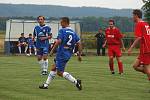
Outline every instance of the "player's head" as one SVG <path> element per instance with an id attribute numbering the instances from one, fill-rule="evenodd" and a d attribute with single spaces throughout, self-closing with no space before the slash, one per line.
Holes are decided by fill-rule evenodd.
<path id="1" fill-rule="evenodd" d="M 102 28 L 99 28 L 98 32 L 99 30 L 99 33 L 102 33 L 103 29 L 102 31 Z"/>
<path id="2" fill-rule="evenodd" d="M 136 10 L 133 10 L 133 18 L 134 22 L 136 22 L 140 19 L 142 19 L 142 11 L 138 9 L 134 9 Z"/>
<path id="3" fill-rule="evenodd" d="M 38 15 L 37 20 L 40 25 L 44 25 L 45 17 L 43 16 L 39 16 Z"/>
<path id="4" fill-rule="evenodd" d="M 62 17 L 61 20 L 61 26 L 64 28 L 69 26 L 70 22 L 69 18 L 67 17 Z"/>
<path id="5" fill-rule="evenodd" d="M 114 20 L 110 19 L 109 22 L 109 27 L 112 28 L 113 28 L 115 24 Z"/>
<path id="6" fill-rule="evenodd" d="M 32 34 L 29 34 L 29 37 L 32 37 Z"/>
<path id="7" fill-rule="evenodd" d="M 21 37 L 24 37 L 24 33 L 21 33 Z"/>

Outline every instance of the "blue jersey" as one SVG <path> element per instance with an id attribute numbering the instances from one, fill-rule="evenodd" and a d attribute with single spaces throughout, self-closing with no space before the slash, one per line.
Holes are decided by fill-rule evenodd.
<path id="1" fill-rule="evenodd" d="M 37 26 L 34 28 L 34 32 L 33 35 L 37 37 L 36 42 L 36 47 L 39 48 L 44 48 L 49 46 L 49 39 L 44 40 L 40 40 L 41 36 L 42 37 L 50 36 L 51 34 L 51 28 L 48 26 L 47 25 L 41 26 L 37 25 L 39 26 Z"/>
<path id="2" fill-rule="evenodd" d="M 69 60 L 73 52 L 73 50 L 75 46 L 75 45 L 80 39 L 77 34 L 78 33 L 76 33 L 69 27 L 65 28 L 63 28 L 59 30 L 59 33 L 57 39 L 61 39 L 61 43 L 58 48 L 57 51 L 56 59 L 60 59 Z"/>
<path id="3" fill-rule="evenodd" d="M 34 45 L 34 41 L 33 38 L 29 37 L 28 39 L 27 37 L 27 42 L 29 46 L 32 45 Z"/>

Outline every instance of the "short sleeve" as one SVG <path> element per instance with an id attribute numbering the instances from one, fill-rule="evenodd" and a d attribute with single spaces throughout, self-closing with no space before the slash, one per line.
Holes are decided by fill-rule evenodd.
<path id="1" fill-rule="evenodd" d="M 142 37 L 142 28 L 140 23 L 137 23 L 135 26 L 135 36 L 138 37 Z"/>
<path id="2" fill-rule="evenodd" d="M 37 36 L 36 35 L 37 31 L 36 33 L 36 28 L 34 28 L 33 35 L 33 36 Z"/>
<path id="3" fill-rule="evenodd" d="M 59 32 L 57 38 L 58 39 L 64 40 L 63 39 L 63 30 L 59 30 Z"/>
<path id="4" fill-rule="evenodd" d="M 117 34 L 117 38 L 123 38 L 123 33 L 122 35 L 119 29 L 115 30 L 118 32 L 116 32 Z"/>
<path id="5" fill-rule="evenodd" d="M 51 32 L 51 28 L 49 27 L 47 27 L 47 32 L 48 36 L 52 34 Z"/>

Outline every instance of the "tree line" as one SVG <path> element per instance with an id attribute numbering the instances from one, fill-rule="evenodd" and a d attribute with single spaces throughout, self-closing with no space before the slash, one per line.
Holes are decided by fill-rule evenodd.
<path id="1" fill-rule="evenodd" d="M 119 29 L 123 32 L 132 32 L 133 30 L 133 25 L 134 27 L 133 23 L 132 18 L 124 17 L 120 17 L 118 16 L 106 18 L 102 17 L 97 17 L 92 16 L 88 17 L 84 17 L 80 18 L 76 17 L 72 17 L 71 20 L 75 20 L 80 22 L 81 27 L 81 31 L 84 32 L 96 32 L 98 29 L 99 28 L 105 29 L 108 25 L 108 20 L 111 19 L 115 20 L 115 23 L 118 28 L 121 28 Z M 5 31 L 6 29 L 6 21 L 10 19 L 19 19 L 32 20 L 36 20 L 36 18 L 34 17 L 30 17 L 24 16 L 26 17 L 0 17 L 0 29 L 1 31 Z M 45 18 L 48 20 L 59 20 L 60 18 L 51 17 L 49 18 Z"/>

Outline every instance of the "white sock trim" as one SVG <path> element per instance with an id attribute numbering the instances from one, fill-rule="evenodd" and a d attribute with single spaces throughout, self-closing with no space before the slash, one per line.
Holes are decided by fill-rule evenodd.
<path id="1" fill-rule="evenodd" d="M 50 83 L 55 77 L 57 72 L 55 71 L 50 71 L 50 72 L 46 81 L 46 84 L 50 84 Z"/>

